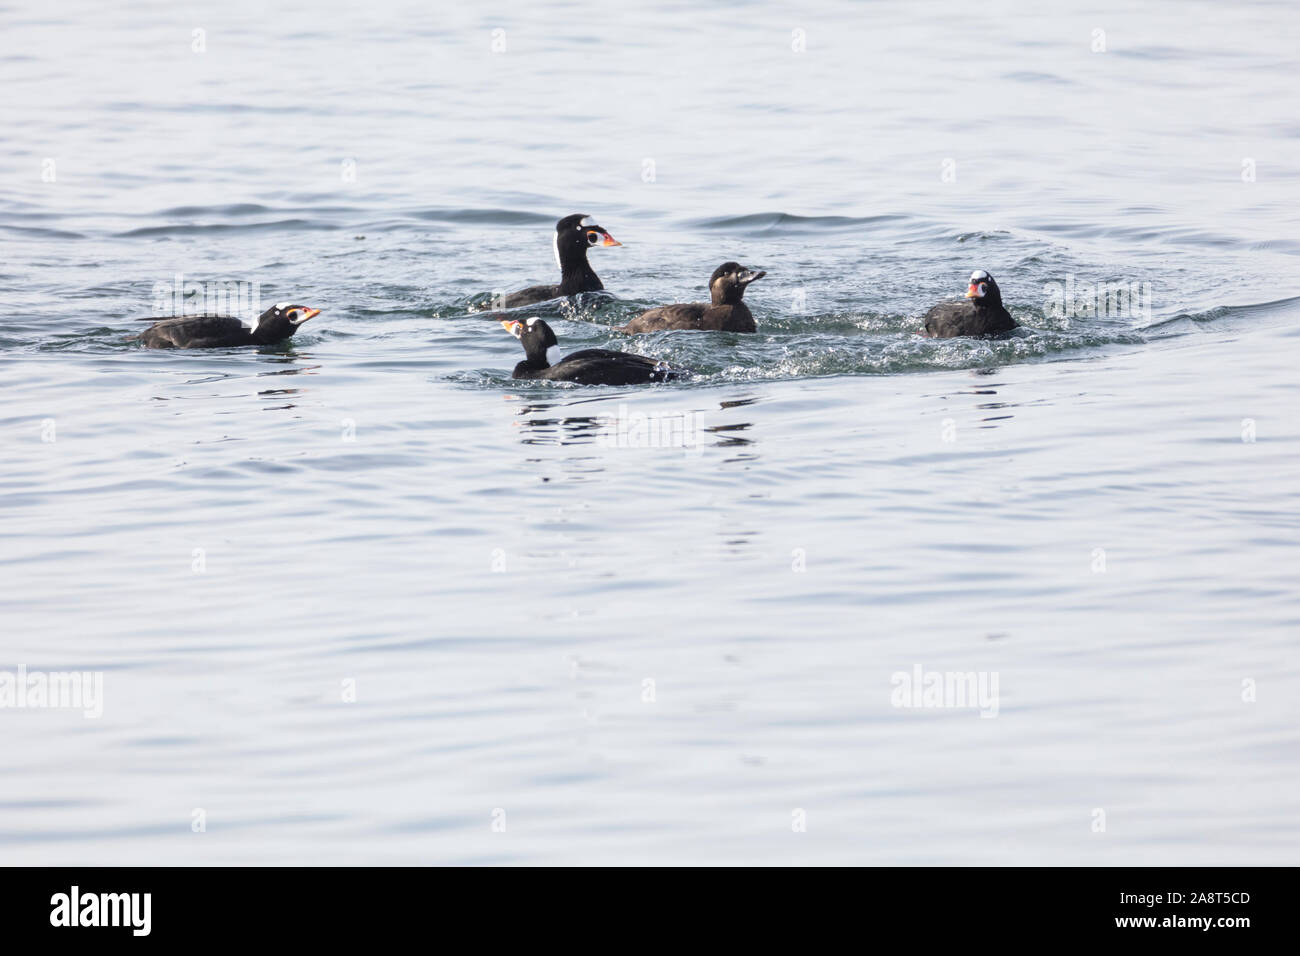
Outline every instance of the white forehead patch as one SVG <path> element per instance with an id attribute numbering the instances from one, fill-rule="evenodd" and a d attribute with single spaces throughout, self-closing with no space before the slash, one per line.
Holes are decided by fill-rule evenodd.
<path id="1" fill-rule="evenodd" d="M 274 308 L 278 310 L 285 310 L 292 304 L 288 302 L 282 302 L 274 304 Z"/>
<path id="2" fill-rule="evenodd" d="M 526 320 L 526 325 L 530 328 L 534 326 L 539 321 L 539 317 L 531 317 Z"/>
<path id="3" fill-rule="evenodd" d="M 990 277 L 988 273 L 982 270 L 978 270 L 973 272 L 970 278 L 972 282 L 988 280 Z"/>

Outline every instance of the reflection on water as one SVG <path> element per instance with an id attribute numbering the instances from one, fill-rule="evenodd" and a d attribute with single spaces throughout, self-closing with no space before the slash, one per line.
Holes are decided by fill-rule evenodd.
<path id="1" fill-rule="evenodd" d="M 708 417 L 717 413 L 706 409 L 690 409 L 682 411 L 646 411 L 629 403 L 630 395 L 612 398 L 586 399 L 572 402 L 528 403 L 517 410 L 514 425 L 524 431 L 520 441 L 525 444 L 577 445 L 596 444 L 612 448 L 673 450 L 698 454 L 705 446 L 726 447 L 753 445 L 756 440 L 736 433 L 749 431 L 754 425 L 750 422 L 707 424 Z M 554 416 L 553 410 L 595 402 L 619 403 L 611 413 L 602 415 Z M 757 399 L 719 401 L 717 409 L 722 411 L 753 404 Z"/>
<path id="2" fill-rule="evenodd" d="M 600 418 L 587 416 L 561 418 L 528 417 L 516 422 L 516 426 L 525 430 L 520 440 L 525 444 L 553 444 L 558 445 L 581 444 L 589 444 L 596 440 L 602 428 L 607 426 L 607 422 Z"/>
<path id="3" fill-rule="evenodd" d="M 946 393 L 946 397 L 977 396 L 1000 396 L 999 390 L 1009 388 L 1008 383 L 998 382 L 979 388 L 966 388 Z M 1010 401 L 975 402 L 971 407 L 979 411 L 995 411 L 1019 407 L 1023 403 Z M 996 423 L 1006 421 L 1015 417 L 1011 414 L 978 417 L 975 421 L 982 423 L 976 426 L 982 428 L 995 428 L 999 427 Z M 981 370 L 978 374 L 991 374 L 999 370 Z"/>
<path id="4" fill-rule="evenodd" d="M 257 376 L 308 374 L 314 374 L 321 369 L 323 365 L 299 365 L 300 357 L 295 356 L 291 358 L 276 358 L 271 360 L 272 363 L 292 363 L 294 367 L 257 372 Z"/>
<path id="5" fill-rule="evenodd" d="M 751 445 L 755 443 L 753 439 L 726 433 L 747 430 L 752 427 L 751 423 L 736 423 L 738 424 L 707 426 L 704 431 L 714 434 L 718 434 L 722 437 L 715 444 L 719 446 L 730 446 Z"/>

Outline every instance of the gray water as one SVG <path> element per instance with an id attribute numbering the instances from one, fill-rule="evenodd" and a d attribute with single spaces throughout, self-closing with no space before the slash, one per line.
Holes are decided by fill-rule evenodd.
<path id="1" fill-rule="evenodd" d="M 101 717 L 72 706 L 0 709 L 0 861 L 11 864 L 288 863 L 1297 864 L 1298 839 L 1300 334 L 1300 14 L 1291 2 L 1058 8 L 952 4 L 342 4 L 10 4 L 0 9 L 0 437 L 0 671 L 99 673 Z M 690 382 L 643 388 L 567 387 L 509 379 L 522 351 L 486 308 L 493 293 L 554 279 L 553 221 L 587 212 L 625 245 L 591 253 L 610 295 L 520 312 L 550 320 L 563 348 L 625 348 L 695 369 Z M 324 309 L 288 346 L 260 350 L 148 351 L 128 342 L 177 274 Z M 612 329 L 648 305 L 702 298 L 712 268 L 730 258 L 769 272 L 749 290 L 757 336 L 669 333 L 629 338 Z M 973 268 L 991 270 L 1023 329 L 1001 343 L 917 337 L 927 306 L 961 294 Z M 897 676 L 917 669 L 997 680 L 986 706 L 897 707 Z M 1060 313 L 1050 294 L 1070 282 L 1146 289 L 1122 314 Z"/>

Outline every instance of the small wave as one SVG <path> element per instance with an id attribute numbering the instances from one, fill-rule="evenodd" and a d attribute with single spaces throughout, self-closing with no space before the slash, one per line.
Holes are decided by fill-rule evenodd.
<path id="1" fill-rule="evenodd" d="M 1070 87 L 1079 85 L 1075 80 L 1053 73 L 1034 71 L 1017 71 L 1003 74 L 1003 79 L 1032 85 L 1041 84 L 1049 84 Z"/>
<path id="2" fill-rule="evenodd" d="M 1182 312 L 1144 327 L 1140 331 L 1152 335 L 1167 336 L 1198 328 L 1229 328 L 1239 323 L 1256 323 L 1261 319 L 1279 318 L 1300 309 L 1300 295 L 1266 302 L 1242 305 L 1219 306 L 1197 312 Z"/>
<path id="3" fill-rule="evenodd" d="M 449 208 L 436 208 L 410 211 L 407 215 L 416 220 L 455 223 L 510 225 L 539 224 L 544 223 L 553 226 L 560 216 L 515 210 L 501 209 Z"/>
<path id="4" fill-rule="evenodd" d="M 286 219 L 243 224 L 218 223 L 173 225 L 141 227 L 117 233 L 116 238 L 144 238 L 250 232 L 254 233 L 291 230 L 320 231 L 335 231 L 343 227 L 338 225 L 303 219 Z"/>
<path id="5" fill-rule="evenodd" d="M 286 115 L 301 115 L 302 107 L 295 105 L 273 105 L 265 103 L 211 102 L 187 101 L 177 103 L 126 101 L 114 101 L 103 104 L 101 108 L 109 112 L 120 112 L 138 115 L 154 112 L 173 113 L 188 115 L 196 113 Z M 313 116 L 335 115 L 340 111 L 319 100 L 313 104 Z"/>
<path id="6" fill-rule="evenodd" d="M 160 210 L 150 215 L 150 217 L 165 218 L 192 217 L 241 216 L 267 214 L 277 212 L 271 208 L 262 204 L 246 202 L 207 206 L 181 206 Z"/>
<path id="7" fill-rule="evenodd" d="M 69 239 L 82 239 L 86 237 L 81 233 L 44 227 L 30 227 L 5 224 L 0 224 L 0 228 L 8 232 L 32 238 Z"/>
<path id="8" fill-rule="evenodd" d="M 1152 244 L 1194 247 L 1204 249 L 1234 249 L 1243 251 L 1252 249 L 1261 240 L 1210 232 L 1204 229 L 1106 225 L 1090 222 L 1039 221 L 1029 223 L 1027 227 L 1036 232 L 1059 237 L 1090 240 L 1122 240 L 1138 247 Z"/>
<path id="9" fill-rule="evenodd" d="M 735 216 L 692 220 L 688 224 L 696 228 L 726 230 L 752 235 L 791 234 L 801 234 L 830 229 L 835 230 L 859 229 L 882 224 L 908 220 L 907 216 L 888 214 L 864 217 L 830 216 L 801 216 L 780 212 L 769 212 Z"/>

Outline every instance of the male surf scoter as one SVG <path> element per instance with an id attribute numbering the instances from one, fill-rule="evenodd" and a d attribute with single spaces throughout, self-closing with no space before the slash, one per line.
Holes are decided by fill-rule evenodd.
<path id="1" fill-rule="evenodd" d="M 967 336 L 993 336 L 1005 334 L 1015 329 L 1018 325 L 1003 305 L 999 288 L 991 275 L 982 269 L 971 274 L 965 301 L 952 301 L 940 303 L 928 311 L 924 318 L 924 336 L 940 338 Z"/>
<path id="2" fill-rule="evenodd" d="M 764 270 L 753 271 L 735 262 L 726 262 L 715 270 L 709 280 L 711 303 L 673 304 L 649 310 L 632 319 L 621 331 L 638 333 L 670 329 L 726 331 L 744 333 L 755 333 L 757 329 L 751 311 L 741 299 L 748 284 L 765 276 Z"/>
<path id="3" fill-rule="evenodd" d="M 558 344 L 553 330 L 540 317 L 523 320 L 502 320 L 501 325 L 522 342 L 527 358 L 515 366 L 511 377 L 518 379 L 539 379 L 574 382 L 586 385 L 625 385 L 669 381 L 683 376 L 687 373 L 639 355 L 602 349 L 585 349 L 566 356 L 556 365 L 550 365 L 547 359 L 547 349 Z"/>
<path id="4" fill-rule="evenodd" d="M 276 344 L 293 336 L 299 326 L 319 314 L 320 310 L 280 302 L 261 315 L 255 328 L 246 327 L 238 318 L 216 315 L 199 315 L 171 317 L 160 320 L 134 339 L 151 348 L 213 348 Z"/>
<path id="5" fill-rule="evenodd" d="M 603 284 L 587 261 L 587 248 L 623 245 L 600 226 L 584 222 L 590 217 L 575 213 L 558 221 L 554 241 L 554 251 L 557 264 L 562 272 L 560 284 L 528 287 L 505 296 L 497 307 L 514 308 L 578 294 L 604 290 Z"/>

